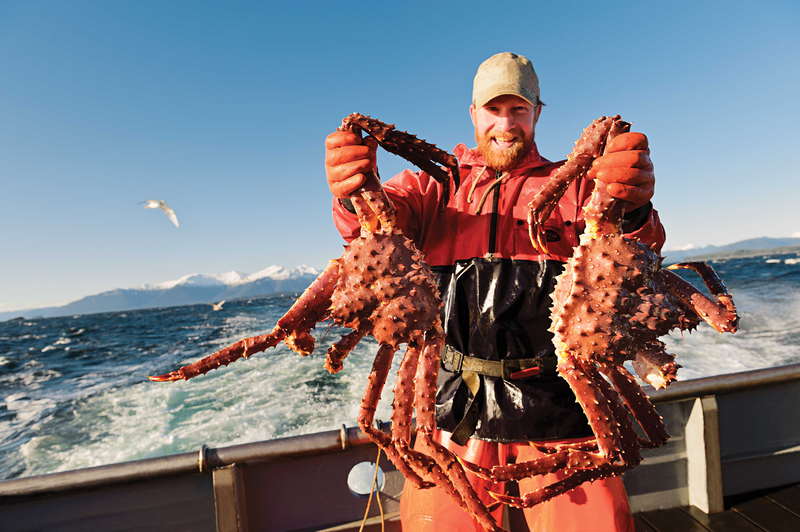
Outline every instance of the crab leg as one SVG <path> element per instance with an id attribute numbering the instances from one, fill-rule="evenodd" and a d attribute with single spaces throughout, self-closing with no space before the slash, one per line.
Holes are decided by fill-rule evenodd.
<path id="1" fill-rule="evenodd" d="M 411 468 L 395 446 L 392 437 L 373 427 L 374 416 L 378 403 L 392 364 L 392 360 L 397 348 L 387 344 L 381 344 L 373 363 L 372 370 L 368 378 L 367 390 L 361 404 L 357 420 L 361 430 L 366 436 L 383 450 L 394 465 L 404 476 L 408 480 L 421 489 L 432 486 L 426 482 L 415 472 Z M 409 358 L 408 352 L 403 362 Z M 395 430 L 393 426 L 393 435 Z"/>
<path id="2" fill-rule="evenodd" d="M 444 477 L 440 480 L 433 477 L 437 485 L 445 489 L 455 501 L 468 511 L 480 524 L 486 530 L 498 531 L 502 529 L 497 524 L 474 490 L 461 465 L 453 453 L 431 438 L 435 427 L 435 402 L 441 349 L 444 343 L 444 335 L 440 328 L 428 334 L 418 370 L 416 382 L 417 434 L 428 454 L 436 462 Z"/>
<path id="3" fill-rule="evenodd" d="M 326 269 L 304 292 L 281 319 L 270 333 L 241 340 L 199 361 L 167 374 L 156 376 L 147 376 L 151 381 L 162 382 L 182 379 L 187 380 L 233 362 L 243 357 L 247 358 L 254 354 L 275 346 L 283 340 L 294 350 L 305 356 L 313 351 L 314 340 L 308 332 L 323 318 L 330 304 L 330 299 L 337 281 L 339 268 L 337 261 L 331 261 Z"/>
<path id="4" fill-rule="evenodd" d="M 424 397 L 426 386 L 419 374 L 427 370 L 419 365 L 421 353 L 427 345 L 422 348 L 413 348 L 414 360 L 405 359 L 398 372 L 392 421 L 393 427 L 393 438 L 396 449 L 408 464 L 422 475 L 426 475 L 433 479 L 433 483 L 425 483 L 427 488 L 436 485 L 442 487 L 466 512 L 468 509 L 439 466 L 430 456 L 410 448 L 410 428 L 413 406 L 419 411 L 432 411 L 430 404 Z"/>
<path id="5" fill-rule="evenodd" d="M 326 362 L 324 366 L 332 375 L 338 372 L 343 368 L 343 361 L 365 335 L 365 332 L 361 332 L 356 330 L 344 336 L 330 348 L 326 354 Z"/>
<path id="6" fill-rule="evenodd" d="M 605 456 L 613 458 L 617 455 L 620 438 L 618 423 L 616 423 L 608 400 L 595 384 L 595 380 L 577 358 L 567 353 L 561 357 L 561 362 L 558 367 L 559 374 L 568 382 L 584 412 L 595 436 L 599 449 Z"/>
<path id="7" fill-rule="evenodd" d="M 602 154 L 609 134 L 615 121 L 620 121 L 618 116 L 610 118 L 605 116 L 592 122 L 583 132 L 569 156 L 566 163 L 558 170 L 556 174 L 541 190 L 528 205 L 529 209 L 528 219 L 529 233 L 534 249 L 547 251 L 545 230 L 544 225 L 573 181 L 580 176 L 586 173 L 594 160 Z"/>
<path id="8" fill-rule="evenodd" d="M 643 381 L 648 383 L 657 389 L 662 389 L 676 380 L 678 370 L 681 366 L 674 361 L 674 356 L 666 352 L 664 343 L 657 340 L 652 342 L 647 342 L 636 354 L 633 364 L 634 368 Z"/>
<path id="9" fill-rule="evenodd" d="M 618 475 L 629 468 L 623 465 L 618 466 L 606 464 L 593 469 L 586 469 L 576 470 L 563 479 L 552 484 L 526 494 L 522 497 L 515 497 L 489 492 L 491 496 L 501 503 L 520 508 L 530 508 L 576 488 L 584 483 Z"/>
<path id="10" fill-rule="evenodd" d="M 624 202 L 619 201 L 608 193 L 607 187 L 595 181 L 595 189 L 589 203 L 584 209 L 586 223 L 589 234 L 594 236 L 600 234 L 616 234 L 620 232 L 622 227 L 624 211 Z M 611 119 L 608 132 L 604 142 L 603 154 L 610 140 L 621 134 L 629 131 L 632 124 L 622 121 L 618 115 Z"/>
<path id="11" fill-rule="evenodd" d="M 409 346 L 397 374 L 397 379 L 395 384 L 392 417 L 392 441 L 397 442 L 403 442 L 407 445 L 410 441 L 411 435 L 411 424 L 414 402 L 414 381 L 418 366 L 421 349 L 417 346 Z"/>
<path id="12" fill-rule="evenodd" d="M 443 188 L 443 192 L 440 203 L 440 210 L 443 210 L 450 196 L 450 183 L 451 177 L 457 191 L 460 181 L 458 161 L 454 156 L 415 136 L 406 132 L 396 130 L 394 126 L 354 112 L 343 120 L 343 128 L 354 129 L 362 129 L 375 138 L 383 149 L 407 160 L 421 169 L 441 184 Z M 444 168 L 437 165 L 441 165 L 450 170 L 450 176 Z"/>
<path id="13" fill-rule="evenodd" d="M 584 443 L 557 446 L 555 453 L 532 461 L 508 466 L 496 466 L 491 473 L 500 473 L 499 469 L 504 469 L 510 480 L 518 480 L 539 474 L 545 474 L 564 469 L 569 473 L 567 477 L 553 484 L 520 497 L 511 497 L 493 492 L 489 493 L 499 502 L 522 508 L 528 508 L 575 488 L 582 483 L 620 474 L 624 471 L 637 465 L 642 461 L 640 440 L 630 420 L 628 411 L 623 405 L 617 392 L 600 374 L 591 364 L 582 364 L 585 375 L 595 383 L 597 388 L 608 403 L 619 430 L 620 436 L 619 446 L 623 464 L 615 463 L 615 457 L 606 456 Z M 528 470 L 531 474 L 524 474 Z"/>
<path id="14" fill-rule="evenodd" d="M 681 301 L 696 312 L 700 317 L 720 333 L 727 332 L 735 332 L 738 328 L 738 318 L 732 298 L 721 280 L 708 264 L 701 262 L 690 262 L 670 265 L 666 270 L 681 269 L 690 269 L 699 274 L 715 301 L 711 300 L 689 283 L 670 271 L 664 271 L 664 278 L 667 284 Z"/>
<path id="15" fill-rule="evenodd" d="M 602 368 L 620 394 L 628 408 L 644 431 L 649 440 L 647 447 L 657 447 L 666 443 L 670 436 L 667 431 L 662 419 L 633 376 L 623 366 Z"/>
<path id="16" fill-rule="evenodd" d="M 613 459 L 599 453 L 596 440 L 594 441 L 560 445 L 550 448 L 534 444 L 541 452 L 550 453 L 545 456 L 530 461 L 502 466 L 495 466 L 490 470 L 462 461 L 465 468 L 482 477 L 495 482 L 517 481 L 526 478 L 550 473 L 562 469 L 584 469 L 612 464 Z M 629 414 L 620 400 L 620 396 L 604 378 L 590 364 L 582 364 L 581 366 L 587 377 L 594 382 L 609 405 L 613 420 L 617 423 L 620 434 L 620 444 L 621 456 L 627 467 L 635 467 L 641 460 L 639 439 L 629 418 Z M 613 367 L 600 369 L 602 371 L 613 371 Z"/>

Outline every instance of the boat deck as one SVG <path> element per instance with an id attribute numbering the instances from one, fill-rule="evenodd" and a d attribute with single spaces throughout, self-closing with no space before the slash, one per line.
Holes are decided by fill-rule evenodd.
<path id="1" fill-rule="evenodd" d="M 637 532 L 800 532 L 800 483 L 786 487 L 762 491 L 725 498 L 725 512 L 707 515 L 693 506 L 643 512 L 634 516 Z"/>

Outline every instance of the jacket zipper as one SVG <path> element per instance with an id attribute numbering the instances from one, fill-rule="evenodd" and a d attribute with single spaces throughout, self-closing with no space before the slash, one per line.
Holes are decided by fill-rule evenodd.
<path id="1" fill-rule="evenodd" d="M 493 192 L 491 220 L 490 224 L 489 247 L 488 256 L 493 259 L 496 251 L 496 239 L 498 219 L 498 212 L 500 189 L 500 185 L 495 187 Z M 495 180 L 502 179 L 502 173 L 498 171 L 495 171 Z"/>

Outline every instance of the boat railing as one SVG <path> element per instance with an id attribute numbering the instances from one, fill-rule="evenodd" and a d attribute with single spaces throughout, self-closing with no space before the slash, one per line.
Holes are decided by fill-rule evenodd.
<path id="1" fill-rule="evenodd" d="M 127 519 L 144 519 L 143 529 L 158 530 L 157 523 L 167 523 L 164 529 L 185 528 L 196 530 L 321 530 L 349 530 L 346 524 L 361 518 L 367 502 L 347 488 L 346 480 L 355 464 L 374 461 L 378 450 L 357 428 L 343 426 L 337 430 L 218 448 L 202 447 L 196 451 L 117 464 L 8 480 L 0 482 L 0 522 L 5 530 L 61 530 L 64 521 L 74 522 L 88 511 L 95 529 L 105 529 L 102 520 L 125 514 Z M 664 390 L 646 390 L 667 424 L 673 439 L 664 447 L 647 452 L 643 464 L 625 474 L 625 481 L 633 509 L 640 511 L 691 504 L 707 512 L 722 511 L 724 496 L 800 481 L 800 419 L 796 405 L 800 404 L 800 364 L 678 382 Z M 380 462 L 385 479 L 380 491 L 384 514 L 396 517 L 403 478 L 386 459 Z M 389 432 L 391 423 L 376 423 L 379 429 Z M 378 516 L 375 502 L 369 516 Z M 63 522 L 52 516 L 63 515 Z"/>

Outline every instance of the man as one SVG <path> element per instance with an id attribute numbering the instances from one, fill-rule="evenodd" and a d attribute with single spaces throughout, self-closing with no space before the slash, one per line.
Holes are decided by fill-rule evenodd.
<path id="1" fill-rule="evenodd" d="M 527 232 L 527 205 L 562 165 L 540 157 L 533 137 L 542 108 L 538 79 L 530 61 L 516 54 L 500 53 L 483 62 L 475 76 L 470 114 L 475 127 L 476 149 L 459 144 L 454 151 L 460 162 L 461 186 L 442 213 L 437 209 L 443 188 L 425 173 L 406 170 L 383 185 L 398 209 L 398 222 L 407 237 L 415 242 L 436 275 L 444 305 L 442 319 L 447 336 L 440 374 L 436 413 L 436 439 L 460 457 L 484 467 L 536 459 L 538 452 L 527 441 L 555 443 L 593 437 L 584 415 L 567 383 L 556 374 L 550 322 L 551 292 L 584 227 L 582 210 L 593 189 L 592 177 L 613 196 L 626 202 L 624 232 L 660 249 L 666 236 L 651 203 L 655 180 L 646 137 L 640 133 L 626 133 L 610 141 L 606 155 L 598 158 L 586 178 L 572 184 L 546 225 L 549 254 L 534 250 Z M 615 477 L 587 484 L 524 512 L 531 531 L 634 531 L 622 480 Z M 375 169 L 376 142 L 368 137 L 363 143 L 352 133 L 335 132 L 326 139 L 326 175 L 333 196 L 333 222 L 347 241 L 358 236 L 359 225 L 347 198 L 364 182 L 364 174 Z M 473 530 L 478 525 L 439 489 L 417 490 L 407 482 L 400 505 L 404 530 Z M 486 489 L 504 494 L 506 487 L 471 476 L 476 492 L 490 504 Z M 519 490 L 524 493 L 556 481 L 558 474 L 519 481 Z M 521 361 L 514 372 L 502 371 L 503 360 Z"/>

